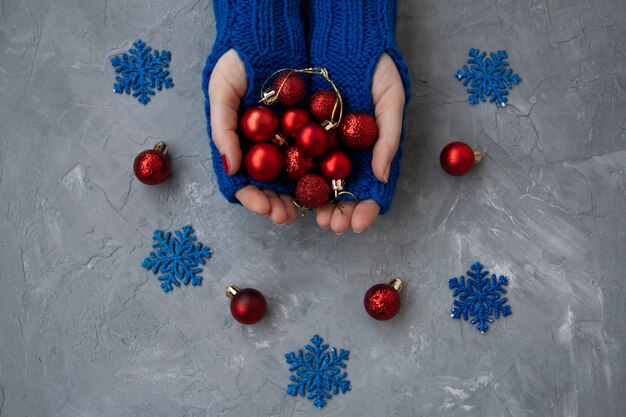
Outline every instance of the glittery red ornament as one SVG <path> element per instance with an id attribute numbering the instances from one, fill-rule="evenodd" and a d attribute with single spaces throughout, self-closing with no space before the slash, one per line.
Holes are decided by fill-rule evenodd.
<path id="1" fill-rule="evenodd" d="M 296 181 L 298 180 L 311 171 L 314 167 L 314 162 L 313 158 L 305 155 L 301 150 L 294 146 L 289 146 L 284 154 L 284 170 L 286 174 L 291 180 Z"/>
<path id="2" fill-rule="evenodd" d="M 274 91 L 278 93 L 278 102 L 287 106 L 292 106 L 302 101 L 306 93 L 306 84 L 303 78 L 298 73 L 286 71 L 277 76 L 273 84 Z M 282 84 L 282 90 L 280 88 Z"/>
<path id="3" fill-rule="evenodd" d="M 167 155 L 167 144 L 164 142 L 158 142 L 153 149 L 144 151 L 138 154 L 135 159 L 133 165 L 134 173 L 138 180 L 145 184 L 152 185 L 158 184 L 164 181 L 168 176 L 170 172 L 170 163 Z"/>
<path id="4" fill-rule="evenodd" d="M 481 159 L 481 153 L 473 150 L 470 146 L 462 142 L 452 142 L 444 147 L 440 155 L 440 163 L 445 172 L 453 176 L 460 176 L 469 172 L 472 168 L 475 162 L 479 162 Z"/>
<path id="5" fill-rule="evenodd" d="M 281 117 L 280 122 L 282 130 L 288 137 L 294 138 L 301 129 L 310 122 L 310 115 L 305 109 L 294 107 L 286 109 Z"/>
<path id="6" fill-rule="evenodd" d="M 327 180 L 340 179 L 345 180 L 350 174 L 352 166 L 350 158 L 345 152 L 339 151 L 334 151 L 324 156 L 320 161 L 319 166 L 322 174 Z"/>
<path id="7" fill-rule="evenodd" d="M 322 206 L 328 202 L 329 198 L 330 188 L 325 179 L 317 174 L 308 174 L 299 180 L 296 187 L 296 197 L 300 204 L 305 207 L 314 209 Z"/>
<path id="8" fill-rule="evenodd" d="M 316 123 L 309 123 L 298 132 L 295 139 L 295 145 L 305 153 L 306 155 L 315 157 L 324 153 L 328 147 L 328 132 L 320 125 Z"/>
<path id="9" fill-rule="evenodd" d="M 256 323 L 262 319 L 266 311 L 267 306 L 265 298 L 262 293 L 255 289 L 250 288 L 240 289 L 236 286 L 232 285 L 226 288 L 226 296 L 231 300 L 230 305 L 231 315 L 239 322 L 247 325 Z"/>
<path id="10" fill-rule="evenodd" d="M 359 150 L 364 149 L 372 145 L 376 140 L 378 136 L 378 128 L 374 119 L 370 114 L 357 112 L 349 114 L 343 119 L 340 126 L 341 134 L 341 139 L 343 143 L 348 149 L 355 150 Z"/>
<path id="11" fill-rule="evenodd" d="M 312 94 L 309 100 L 308 107 L 310 113 L 320 123 L 331 119 L 333 109 L 335 106 L 337 100 L 337 96 L 335 92 L 331 90 L 321 90 Z"/>
<path id="12" fill-rule="evenodd" d="M 242 116 L 240 122 L 240 127 L 241 131 L 246 138 L 253 142 L 263 142 L 272 139 L 278 130 L 278 119 L 272 110 L 266 107 L 259 106 L 255 106 L 248 109 Z"/>
<path id="13" fill-rule="evenodd" d="M 373 318 L 377 320 L 388 320 L 394 317 L 399 311 L 401 303 L 399 292 L 402 286 L 402 281 L 398 279 L 395 279 L 388 284 L 377 284 L 370 288 L 366 293 L 364 299 L 364 306 L 368 314 Z"/>
<path id="14" fill-rule="evenodd" d="M 283 158 L 281 153 L 276 146 L 268 143 L 259 143 L 249 149 L 245 156 L 245 166 L 248 173 L 255 181 L 266 182 L 274 180 L 279 175 L 282 170 L 283 164 Z"/>

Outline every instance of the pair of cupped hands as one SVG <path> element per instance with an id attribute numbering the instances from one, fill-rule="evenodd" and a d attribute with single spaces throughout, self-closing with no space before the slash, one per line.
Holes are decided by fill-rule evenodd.
<path id="1" fill-rule="evenodd" d="M 238 127 L 238 113 L 241 101 L 248 87 L 247 76 L 243 63 L 235 50 L 230 49 L 216 63 L 209 82 L 208 91 L 211 110 L 210 121 L 214 143 L 225 161 L 226 175 L 232 175 L 238 172 L 242 163 L 242 151 L 237 133 Z M 382 53 L 376 65 L 372 79 L 372 95 L 375 111 L 375 117 L 379 132 L 379 137 L 373 148 L 372 169 L 377 179 L 386 183 L 388 179 L 392 160 L 398 149 L 402 127 L 403 110 L 405 98 L 402 80 L 395 64 L 388 54 Z M 324 229 L 330 228 L 335 234 L 340 234 L 351 228 L 356 233 L 361 233 L 371 225 L 380 212 L 380 205 L 372 199 L 358 202 L 342 202 L 340 207 L 330 203 L 315 210 L 317 224 Z M 298 218 L 298 210 L 292 201 L 292 197 L 252 185 L 247 185 L 236 192 L 235 196 L 244 207 L 257 214 L 268 218 L 276 224 L 294 224 Z"/>

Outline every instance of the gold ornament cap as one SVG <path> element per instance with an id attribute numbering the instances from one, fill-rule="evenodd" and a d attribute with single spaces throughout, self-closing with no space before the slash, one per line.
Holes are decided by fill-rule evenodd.
<path id="1" fill-rule="evenodd" d="M 403 283 L 401 279 L 397 278 L 396 278 L 392 280 L 387 284 L 390 286 L 397 292 L 400 292 L 403 287 Z"/>
<path id="2" fill-rule="evenodd" d="M 166 155 L 168 150 L 168 146 L 166 142 L 164 141 L 160 141 L 156 143 L 153 149 L 154 150 L 158 151 Z"/>
<path id="3" fill-rule="evenodd" d="M 482 159 L 482 153 L 479 151 L 474 151 L 474 162 L 477 163 L 481 161 Z"/>
<path id="4" fill-rule="evenodd" d="M 235 285 L 231 285 L 227 287 L 225 292 L 226 296 L 229 300 L 232 300 L 236 294 L 240 291 L 240 288 Z"/>

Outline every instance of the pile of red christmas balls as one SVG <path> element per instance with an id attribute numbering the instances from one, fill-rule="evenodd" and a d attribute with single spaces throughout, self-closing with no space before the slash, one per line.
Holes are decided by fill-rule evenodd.
<path id="1" fill-rule="evenodd" d="M 306 108 L 302 105 L 306 92 L 305 80 L 296 72 L 283 72 L 274 80 L 273 91 L 277 94 L 276 101 L 282 105 L 278 114 L 272 108 L 265 106 L 254 106 L 245 111 L 240 120 L 240 132 L 245 139 L 253 144 L 245 154 L 245 168 L 249 176 L 257 182 L 272 182 L 281 176 L 297 183 L 295 194 L 298 204 L 308 208 L 318 208 L 330 200 L 331 184 L 333 180 L 345 180 L 351 174 L 352 164 L 349 156 L 344 150 L 359 150 L 369 148 L 378 138 L 378 130 L 374 117 L 365 113 L 352 113 L 345 116 L 337 126 L 331 119 L 340 113 L 337 108 L 340 104 L 336 91 L 323 90 L 313 93 L 308 101 Z"/>

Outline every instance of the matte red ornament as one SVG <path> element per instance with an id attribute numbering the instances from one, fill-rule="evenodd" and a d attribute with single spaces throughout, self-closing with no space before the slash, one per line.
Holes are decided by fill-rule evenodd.
<path id="1" fill-rule="evenodd" d="M 328 149 L 328 132 L 320 125 L 316 123 L 309 123 L 298 132 L 295 139 L 295 145 L 307 155 L 314 157 L 322 154 Z"/>
<path id="2" fill-rule="evenodd" d="M 231 300 L 230 305 L 231 313 L 234 319 L 243 324 L 247 325 L 256 323 L 262 319 L 266 311 L 267 307 L 266 300 L 262 293 L 255 289 L 251 288 L 239 289 L 236 285 L 232 285 L 226 288 L 226 296 Z"/>
<path id="3" fill-rule="evenodd" d="M 321 90 L 312 94 L 309 100 L 308 107 L 310 113 L 320 123 L 331 119 L 332 113 L 333 110 L 337 101 L 337 96 L 335 92 L 331 90 Z M 336 106 L 339 106 L 338 102 Z"/>
<path id="4" fill-rule="evenodd" d="M 298 73 L 292 72 L 284 72 L 277 76 L 273 84 L 274 91 L 278 93 L 278 102 L 287 106 L 292 106 L 302 101 L 306 93 L 306 84 L 303 78 Z M 282 84 L 282 89 L 280 88 Z"/>
<path id="5" fill-rule="evenodd" d="M 310 122 L 311 118 L 309 114 L 305 109 L 294 107 L 286 109 L 281 117 L 280 122 L 282 130 L 288 137 L 294 138 L 301 129 Z"/>
<path id="6" fill-rule="evenodd" d="M 341 134 L 341 139 L 343 143 L 348 149 L 355 150 L 361 150 L 369 147 L 375 142 L 378 136 L 378 128 L 375 119 L 370 115 L 366 113 L 356 112 L 347 115 L 340 124 Z"/>
<path id="7" fill-rule="evenodd" d="M 138 180 L 145 184 L 152 185 L 158 184 L 164 181 L 168 176 L 170 172 L 170 163 L 167 154 L 167 144 L 162 141 L 157 143 L 153 149 L 143 151 L 136 156 L 133 166 L 134 173 Z"/>
<path id="8" fill-rule="evenodd" d="M 282 170 L 283 164 L 283 158 L 281 153 L 276 146 L 268 143 L 259 143 L 249 149 L 245 156 L 245 166 L 248 173 L 255 181 L 266 182 L 274 180 L 279 175 Z"/>
<path id="9" fill-rule="evenodd" d="M 249 140 L 253 142 L 263 142 L 272 139 L 278 131 L 278 119 L 272 110 L 267 107 L 259 106 L 255 106 L 248 109 L 242 116 L 240 122 L 240 128 L 243 135 Z"/>
<path id="10" fill-rule="evenodd" d="M 305 155 L 301 150 L 294 146 L 289 146 L 285 152 L 284 157 L 284 170 L 286 174 L 291 180 L 296 181 L 314 169 L 314 162 L 313 158 Z"/>
<path id="11" fill-rule="evenodd" d="M 364 307 L 368 314 L 374 319 L 383 321 L 393 318 L 399 311 L 401 303 L 399 292 L 402 287 L 402 281 L 398 279 L 394 279 L 388 284 L 377 284 L 370 288 L 366 293 L 364 299 Z"/>
<path id="12" fill-rule="evenodd" d="M 319 166 L 322 174 L 327 180 L 339 179 L 344 180 L 350 175 L 352 164 L 348 155 L 342 151 L 334 151 L 324 156 L 320 161 Z"/>
<path id="13" fill-rule="evenodd" d="M 459 141 L 450 143 L 443 148 L 440 155 L 440 163 L 442 167 L 449 175 L 456 176 L 460 176 L 469 172 L 475 163 L 480 161 L 482 157 L 481 153 L 473 150 L 470 146 L 465 143 Z"/>
<path id="14" fill-rule="evenodd" d="M 330 188 L 326 181 L 322 176 L 315 174 L 308 174 L 299 180 L 296 187 L 296 197 L 298 201 L 302 206 L 314 209 L 322 206 L 329 201 Z"/>

